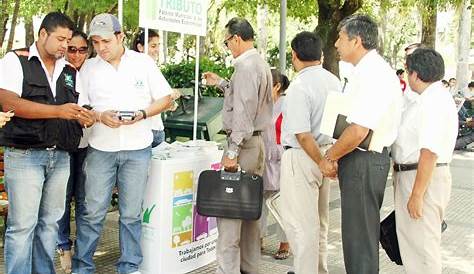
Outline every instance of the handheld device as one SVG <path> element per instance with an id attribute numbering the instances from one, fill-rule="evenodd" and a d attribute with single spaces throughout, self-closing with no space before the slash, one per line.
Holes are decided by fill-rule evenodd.
<path id="1" fill-rule="evenodd" d="M 135 113 L 134 111 L 118 111 L 117 114 L 117 118 L 122 121 L 131 121 L 135 119 L 136 118 Z"/>

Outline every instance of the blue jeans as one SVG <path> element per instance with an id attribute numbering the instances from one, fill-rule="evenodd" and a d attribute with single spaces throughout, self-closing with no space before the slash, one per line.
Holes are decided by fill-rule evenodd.
<path id="1" fill-rule="evenodd" d="M 61 250 L 70 250 L 72 241 L 70 239 L 70 235 L 71 207 L 72 197 L 74 197 L 75 203 L 75 223 L 81 222 L 84 210 L 84 202 L 85 196 L 84 185 L 85 177 L 83 171 L 83 165 L 87 152 L 87 148 L 81 148 L 77 152 L 70 153 L 70 174 L 67 186 L 66 194 L 65 211 L 63 217 L 58 222 L 59 230 L 57 244 L 57 248 Z"/>
<path id="2" fill-rule="evenodd" d="M 86 178 L 85 185 L 85 210 L 82 223 L 77 223 L 77 236 L 73 261 L 73 272 L 80 274 L 94 273 L 95 267 L 93 261 L 93 255 L 96 249 L 111 198 L 113 187 L 117 184 L 119 191 L 119 234 L 121 255 L 116 266 L 119 274 L 137 272 L 143 258 L 140 245 L 141 231 L 141 211 L 151 158 L 151 146 L 141 150 L 110 152 L 105 152 L 89 147 L 84 166 L 84 170 Z"/>
<path id="3" fill-rule="evenodd" d="M 153 148 L 157 146 L 162 143 L 165 139 L 165 134 L 164 130 L 152 130 L 153 136 L 152 148 Z"/>
<path id="4" fill-rule="evenodd" d="M 70 162 L 69 153 L 58 150 L 22 149 L 6 148 L 4 156 L 5 166 L 5 179 L 9 200 L 9 210 L 5 240 L 5 261 L 7 274 L 55 273 L 53 260 L 58 230 L 57 222 L 64 213 L 66 186 L 69 175 Z"/>

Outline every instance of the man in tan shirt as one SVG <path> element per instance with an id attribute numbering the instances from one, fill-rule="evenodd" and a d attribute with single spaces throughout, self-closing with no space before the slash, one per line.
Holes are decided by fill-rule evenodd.
<path id="1" fill-rule="evenodd" d="M 208 85 L 216 86 L 224 92 L 223 121 L 223 127 L 228 136 L 227 141 L 228 146 L 225 152 L 222 163 L 226 170 L 236 170 L 238 165 L 247 172 L 262 175 L 264 166 L 264 146 L 261 133 L 271 123 L 272 111 L 272 100 L 271 95 L 272 81 L 270 68 L 260 56 L 253 45 L 254 39 L 254 30 L 247 20 L 240 18 L 233 18 L 227 23 L 224 44 L 231 51 L 234 58 L 233 63 L 235 70 L 229 82 L 210 72 L 204 73 L 204 77 Z M 219 235 L 217 245 L 217 274 L 231 274 L 244 273 L 251 274 L 258 273 L 258 266 L 260 258 L 260 230 L 259 221 L 252 221 L 233 219 L 218 218 L 218 227 Z"/>

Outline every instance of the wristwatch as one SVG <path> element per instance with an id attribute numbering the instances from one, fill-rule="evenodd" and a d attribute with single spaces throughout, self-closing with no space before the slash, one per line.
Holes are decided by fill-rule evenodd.
<path id="1" fill-rule="evenodd" d="M 228 150 L 226 154 L 227 158 L 230 158 L 228 159 L 233 160 L 237 158 L 238 154 L 237 152 L 230 150 Z"/>

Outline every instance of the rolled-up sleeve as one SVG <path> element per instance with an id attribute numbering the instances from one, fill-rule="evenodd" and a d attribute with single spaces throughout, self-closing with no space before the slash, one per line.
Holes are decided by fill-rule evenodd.
<path id="1" fill-rule="evenodd" d="M 258 102 L 259 78 L 260 76 L 254 72 L 247 70 L 242 70 L 235 73 L 231 83 L 233 92 L 233 97 L 232 130 L 229 143 L 229 150 L 235 151 L 239 151 L 239 147 L 243 141 L 249 140 L 252 136 L 254 129 L 254 125 L 253 123 L 257 114 Z"/>

